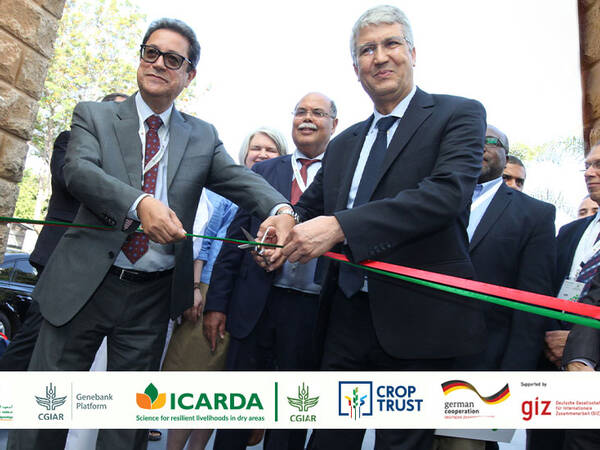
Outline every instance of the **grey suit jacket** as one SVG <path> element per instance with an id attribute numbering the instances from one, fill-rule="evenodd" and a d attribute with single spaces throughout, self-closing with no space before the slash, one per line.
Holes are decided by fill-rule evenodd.
<path id="1" fill-rule="evenodd" d="M 35 289 L 33 296 L 40 304 L 42 314 L 52 325 L 59 326 L 71 320 L 85 304 L 102 281 L 116 258 L 127 235 L 135 230 L 137 223 L 125 230 L 124 225 L 130 207 L 142 193 L 142 143 L 138 135 L 139 123 L 134 96 L 122 103 L 98 103 L 86 102 L 78 104 L 73 113 L 72 134 L 67 153 L 64 171 L 68 189 L 82 204 L 73 222 L 77 223 L 115 227 L 110 231 L 70 228 L 59 243 Z M 167 178 L 169 207 L 174 210 L 187 231 L 191 231 L 201 191 L 206 187 L 226 197 L 252 213 L 264 218 L 276 204 L 288 201 L 258 175 L 235 163 L 225 150 L 214 127 L 210 124 L 173 109 L 170 121 Z M 170 309 L 171 317 L 175 317 L 193 304 L 192 240 L 186 239 L 174 244 L 175 260 Z"/>

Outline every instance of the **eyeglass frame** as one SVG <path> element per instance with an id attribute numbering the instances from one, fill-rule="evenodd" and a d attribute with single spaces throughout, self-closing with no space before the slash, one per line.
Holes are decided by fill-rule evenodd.
<path id="1" fill-rule="evenodd" d="M 161 57 L 163 57 L 163 62 L 166 68 L 170 70 L 178 70 L 182 67 L 184 62 L 188 62 L 188 63 L 192 69 L 193 67 L 191 60 L 184 56 L 172 51 L 164 52 L 152 45 L 142 44 L 140 46 L 140 58 L 144 61 L 150 64 L 155 63 Z M 169 55 L 176 56 L 182 58 L 181 62 L 177 68 L 169 67 L 164 57 L 165 55 Z M 153 60 L 151 61 L 143 57 L 146 49 L 151 49 L 157 52 L 158 56 Z"/>
<path id="2" fill-rule="evenodd" d="M 501 139 L 495 136 L 485 136 L 484 140 L 485 138 L 484 146 L 489 144 L 489 145 L 502 148 L 506 151 L 508 151 L 508 150 L 502 142 Z M 496 143 L 490 142 L 488 142 L 488 139 L 492 139 L 496 141 Z"/>
<path id="3" fill-rule="evenodd" d="M 331 114 L 319 109 L 312 109 L 298 108 L 291 112 L 294 117 L 302 118 L 306 117 L 310 112 L 310 115 L 316 118 L 321 119 L 328 117 L 335 120 L 335 116 Z"/>

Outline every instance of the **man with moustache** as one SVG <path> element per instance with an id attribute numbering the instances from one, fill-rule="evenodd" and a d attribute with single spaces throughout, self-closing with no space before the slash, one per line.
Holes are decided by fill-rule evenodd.
<path id="1" fill-rule="evenodd" d="M 193 304 L 192 241 L 185 238 L 185 229 L 191 230 L 200 195 L 204 186 L 230 199 L 262 218 L 274 212 L 292 212 L 286 200 L 257 175 L 234 163 L 223 147 L 213 126 L 176 110 L 173 102 L 195 76 L 201 48 L 192 29 L 177 19 L 161 19 L 152 23 L 143 38 L 137 75 L 139 91 L 122 103 L 81 103 L 75 107 L 64 170 L 67 188 L 83 204 L 74 220 L 78 223 L 114 228 L 109 231 L 94 229 L 71 228 L 66 232 L 49 260 L 33 294 L 44 318 L 29 370 L 88 370 L 103 338 L 108 337 L 108 370 L 157 370 L 163 349 L 169 316 L 174 319 Z M 9 435 L 8 449 L 63 449 L 67 430 L 16 430 Z M 99 430 L 96 449 L 146 449 L 148 430 Z M 141 222 L 143 233 L 135 232 Z"/>
<path id="2" fill-rule="evenodd" d="M 314 370 L 318 368 L 312 339 L 316 323 L 320 286 L 314 281 L 317 259 L 304 263 L 285 263 L 278 271 L 266 272 L 254 263 L 248 251 L 243 253 L 233 246 L 223 246 L 216 262 L 207 296 L 204 319 L 204 332 L 213 350 L 217 344 L 217 338 L 227 329 L 231 336 L 227 359 L 227 370 Z M 258 163 L 252 168 L 295 205 L 303 191 L 311 184 L 321 165 L 327 145 L 338 123 L 336 106 L 332 100 L 320 93 L 309 93 L 298 102 L 293 113 L 292 138 L 296 147 L 293 154 Z M 266 431 L 264 449 L 303 450 L 307 431 L 300 429 L 289 430 L 283 429 Z M 218 430 L 215 440 L 215 449 L 231 450 L 245 449 L 251 430 L 225 430 Z M 254 236 L 258 231 L 260 220 L 241 208 L 228 229 L 227 238 L 244 239 L 241 229 L 245 228 Z"/>
<path id="3" fill-rule="evenodd" d="M 481 167 L 485 130 L 485 110 L 478 102 L 464 98 L 426 93 L 415 86 L 413 76 L 416 54 L 410 24 L 402 11 L 392 6 L 378 6 L 365 12 L 353 26 L 351 50 L 356 75 L 374 104 L 373 114 L 365 121 L 352 126 L 329 143 L 321 170 L 294 208 L 302 222 L 294 227 L 287 237 L 285 248 L 269 252 L 268 270 L 273 270 L 287 257 L 290 262 L 307 262 L 331 249 L 343 253 L 354 263 L 370 259 L 472 279 L 475 274 L 469 258 L 466 228 L 470 201 Z M 376 274 L 366 274 L 347 265 L 330 263 L 321 293 L 317 335 L 322 353 L 321 368 L 325 370 L 450 370 L 455 357 L 477 353 L 485 345 L 485 327 L 479 304 L 460 297 Z M 431 449 L 433 430 L 376 430 L 377 449 Z M 360 449 L 365 430 L 317 430 L 313 434 L 311 449 Z M 282 220 L 269 218 L 261 227 L 260 236 L 264 234 L 268 225 Z"/>

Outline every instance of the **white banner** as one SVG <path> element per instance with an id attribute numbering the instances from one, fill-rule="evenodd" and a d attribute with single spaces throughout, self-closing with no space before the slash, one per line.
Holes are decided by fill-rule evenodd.
<path id="1" fill-rule="evenodd" d="M 0 428 L 318 428 L 436 428 L 441 430 L 460 429 L 572 428 L 597 428 L 600 417 L 600 375 L 595 373 L 537 372 L 3 372 L 0 387 Z"/>

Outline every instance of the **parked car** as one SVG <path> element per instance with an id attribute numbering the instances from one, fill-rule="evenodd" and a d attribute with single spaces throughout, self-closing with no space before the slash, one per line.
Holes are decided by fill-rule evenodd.
<path id="1" fill-rule="evenodd" d="M 37 281 L 37 270 L 29 264 L 29 254 L 25 253 L 5 253 L 3 264 L 0 264 L 0 332 L 11 339 L 20 327 L 25 316 L 25 314 L 32 300 L 31 293 Z"/>

